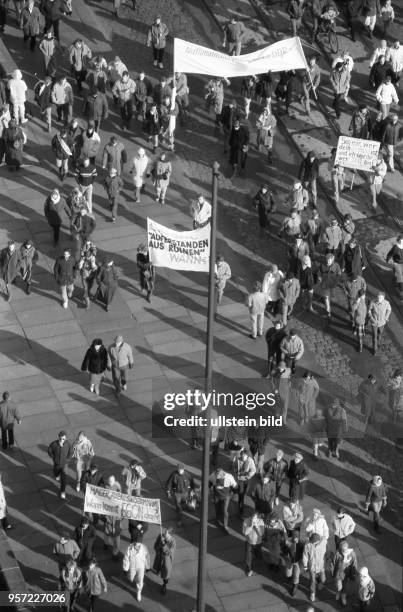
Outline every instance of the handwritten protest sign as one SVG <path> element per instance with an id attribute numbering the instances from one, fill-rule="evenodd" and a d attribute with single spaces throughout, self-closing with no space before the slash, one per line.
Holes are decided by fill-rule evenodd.
<path id="1" fill-rule="evenodd" d="M 161 524 L 160 500 L 130 496 L 125 494 L 89 484 L 87 484 L 86 488 L 84 504 L 84 511 L 102 515 L 111 516 L 121 519 L 125 518 L 130 519 L 143 521 L 151 523 Z"/>
<path id="2" fill-rule="evenodd" d="M 377 161 L 380 146 L 379 142 L 344 136 L 340 136 L 338 142 L 335 164 L 345 167 L 359 170 L 370 171 Z"/>
<path id="3" fill-rule="evenodd" d="M 178 270 L 199 271 L 209 271 L 210 241 L 210 225 L 191 231 L 179 232 L 166 227 L 148 218 L 147 221 L 148 243 L 148 247 L 151 263 L 156 266 L 169 268 Z"/>

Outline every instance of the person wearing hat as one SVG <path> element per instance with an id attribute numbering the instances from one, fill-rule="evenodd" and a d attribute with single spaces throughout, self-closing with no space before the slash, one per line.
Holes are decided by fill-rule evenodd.
<path id="1" fill-rule="evenodd" d="M 324 301 L 326 312 L 325 316 L 330 320 L 331 314 L 332 299 L 334 298 L 334 293 L 341 280 L 341 270 L 339 265 L 335 260 L 335 255 L 329 251 L 326 255 L 326 259 L 325 263 L 320 264 L 317 274 L 317 279 L 318 283 L 315 290 L 321 295 Z"/>
<path id="2" fill-rule="evenodd" d="M 290 207 L 291 211 L 296 210 L 298 214 L 302 212 L 308 207 L 309 201 L 309 195 L 307 189 L 299 181 L 295 181 L 289 195 L 288 196 L 285 201 L 285 205 Z"/>
<path id="3" fill-rule="evenodd" d="M 68 212 L 62 200 L 58 189 L 54 189 L 46 199 L 44 206 L 44 213 L 49 225 L 52 229 L 53 233 L 53 245 L 55 246 L 59 243 L 60 230 L 64 217 Z"/>
<path id="4" fill-rule="evenodd" d="M 369 572 L 367 567 L 361 567 L 358 572 L 358 588 L 359 608 L 359 612 L 363 612 L 368 609 L 369 605 L 375 594 L 375 585 L 373 579 L 370 577 Z"/>
<path id="5" fill-rule="evenodd" d="M 372 511 L 373 515 L 373 522 L 374 530 L 379 533 L 380 531 L 380 516 L 382 509 L 386 507 L 387 503 L 387 491 L 381 476 L 375 475 L 370 481 L 365 500 L 365 511 L 369 513 Z"/>
<path id="6" fill-rule="evenodd" d="M 129 465 L 124 467 L 122 471 L 122 476 L 125 480 L 126 492 L 128 495 L 132 496 L 141 497 L 141 491 L 142 481 L 146 478 L 146 474 L 144 470 L 139 461 L 135 460 L 131 460 Z"/>
<path id="7" fill-rule="evenodd" d="M 135 191 L 135 203 L 140 203 L 140 197 L 141 193 L 144 193 L 144 179 L 150 176 L 148 169 L 150 161 L 143 148 L 139 148 L 136 156 L 133 158 L 130 173 L 133 174 L 133 179 Z"/>
<path id="8" fill-rule="evenodd" d="M 229 535 L 228 527 L 229 513 L 229 504 L 233 493 L 237 491 L 237 483 L 232 475 L 221 468 L 217 468 L 209 477 L 209 487 L 213 492 L 213 499 L 215 507 L 216 520 L 217 526 L 221 527 L 226 535 Z"/>
<path id="9" fill-rule="evenodd" d="M 118 394 L 123 390 L 127 390 L 127 377 L 128 369 L 132 369 L 134 365 L 133 354 L 131 346 L 126 342 L 124 342 L 122 335 L 118 334 L 114 339 L 114 343 L 109 346 L 108 350 L 112 365 L 112 376 L 116 392 Z"/>
<path id="10" fill-rule="evenodd" d="M 158 66 L 162 70 L 164 66 L 163 63 L 165 50 L 166 46 L 166 40 L 169 33 L 167 25 L 161 21 L 161 16 L 157 15 L 151 27 L 148 32 L 147 39 L 147 46 L 152 47 L 153 53 L 154 66 Z"/>
<path id="11" fill-rule="evenodd" d="M 339 449 L 342 442 L 343 436 L 348 430 L 347 414 L 345 409 L 341 404 L 339 399 L 335 398 L 325 412 L 326 422 L 326 427 L 328 439 L 328 457 L 332 456 L 340 459 Z"/>
<path id="12" fill-rule="evenodd" d="M 256 509 L 249 518 L 244 519 L 242 527 L 242 532 L 245 537 L 245 555 L 246 575 L 250 578 L 253 574 L 252 566 L 254 558 L 261 559 L 262 557 L 262 543 L 265 532 L 265 523 L 262 517 Z"/>
<path id="13" fill-rule="evenodd" d="M 297 499 L 301 501 L 304 499 L 306 486 L 308 480 L 309 472 L 305 464 L 304 459 L 302 454 L 297 452 L 294 456 L 290 463 L 287 474 L 289 481 L 289 498 L 293 500 Z"/>
<path id="14" fill-rule="evenodd" d="M 251 331 L 250 336 L 253 340 L 258 336 L 263 336 L 264 319 L 267 300 L 267 296 L 262 290 L 262 285 L 258 280 L 254 284 L 254 291 L 247 296 L 246 301 L 246 305 L 248 308 L 250 316 Z"/>
<path id="15" fill-rule="evenodd" d="M 60 497 L 65 500 L 66 497 L 65 493 L 66 485 L 66 475 L 65 471 L 68 463 L 72 456 L 72 448 L 70 442 L 67 441 L 67 433 L 63 430 L 59 432 L 57 440 L 53 441 L 49 446 L 47 450 L 48 454 L 52 460 L 53 464 L 53 471 L 55 478 L 60 484 Z"/>
<path id="16" fill-rule="evenodd" d="M 168 499 L 169 498 L 173 497 L 177 518 L 178 527 L 182 525 L 183 509 L 188 499 L 191 492 L 196 488 L 194 480 L 188 471 L 186 471 L 183 463 L 179 463 L 174 471 L 171 473 L 166 482 L 165 488 Z"/>
<path id="17" fill-rule="evenodd" d="M 153 180 L 156 188 L 156 195 L 157 193 L 156 201 L 164 205 L 167 190 L 170 181 L 170 177 L 172 173 L 172 163 L 168 160 L 165 152 L 161 152 L 159 159 L 155 163 L 154 167 L 152 171 Z"/>
<path id="18" fill-rule="evenodd" d="M 139 270 L 140 278 L 140 286 L 142 294 L 146 293 L 146 298 L 148 302 L 151 302 L 151 297 L 155 287 L 155 270 L 150 260 L 149 252 L 147 246 L 142 242 L 137 249 L 136 263 Z"/>
<path id="19" fill-rule="evenodd" d="M 109 171 L 104 181 L 104 187 L 106 191 L 109 203 L 109 207 L 111 212 L 111 220 L 113 223 L 116 222 L 118 211 L 118 206 L 120 202 L 120 193 L 122 189 L 124 184 L 122 178 L 118 174 L 116 169 L 112 167 Z"/>
<path id="20" fill-rule="evenodd" d="M 282 557 L 284 552 L 287 533 L 284 525 L 276 511 L 272 511 L 267 520 L 264 538 L 267 549 L 267 554 L 268 568 L 279 572 L 282 564 Z"/>
<path id="21" fill-rule="evenodd" d="M 285 361 L 281 359 L 272 375 L 272 384 L 276 400 L 276 413 L 282 416 L 282 423 L 287 424 L 288 407 L 289 409 L 291 386 L 291 369 L 287 367 Z"/>
<path id="22" fill-rule="evenodd" d="M 276 506 L 279 505 L 279 499 L 283 482 L 284 482 L 288 472 L 288 464 L 284 457 L 284 452 L 280 449 L 278 449 L 275 456 L 265 463 L 263 467 L 263 473 L 267 475 L 271 481 L 275 483 L 275 498 L 274 502 Z"/>
<path id="23" fill-rule="evenodd" d="M 264 184 L 258 191 L 254 197 L 253 204 L 257 211 L 258 215 L 260 231 L 260 237 L 263 237 L 265 228 L 269 229 L 270 225 L 270 217 L 271 213 L 275 212 L 276 208 L 274 201 L 273 194 L 268 184 Z"/>
<path id="24" fill-rule="evenodd" d="M 316 208 L 317 204 L 317 180 L 319 176 L 319 162 L 314 151 L 309 151 L 305 159 L 301 163 L 298 176 L 304 187 L 308 192 L 310 196 L 310 206 Z"/>
<path id="25" fill-rule="evenodd" d="M 302 558 L 302 562 L 304 570 L 309 572 L 310 586 L 310 599 L 313 603 L 316 599 L 316 593 L 317 587 L 320 591 L 326 580 L 324 560 L 326 550 L 323 546 L 321 536 L 313 532 L 305 544 Z"/>
<path id="26" fill-rule="evenodd" d="M 20 273 L 21 261 L 21 254 L 20 249 L 17 249 L 15 242 L 10 240 L 7 246 L 0 251 L 0 267 L 1 275 L 6 291 L 6 298 L 9 302 L 11 299 L 11 285 L 14 284 L 17 277 Z"/>
<path id="27" fill-rule="evenodd" d="M 116 136 L 112 136 L 109 142 L 104 148 L 102 162 L 102 168 L 108 172 L 112 168 L 116 169 L 118 177 L 122 175 L 124 166 L 127 162 L 127 153 L 123 144 L 124 143 L 119 142 Z"/>

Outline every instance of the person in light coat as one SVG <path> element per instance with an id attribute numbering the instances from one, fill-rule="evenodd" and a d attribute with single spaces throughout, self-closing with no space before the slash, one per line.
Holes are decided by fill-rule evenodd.
<path id="1" fill-rule="evenodd" d="M 190 210 L 193 220 L 193 229 L 197 229 L 201 228 L 205 226 L 209 223 L 211 218 L 212 210 L 210 203 L 206 201 L 202 195 L 197 198 L 197 200 L 192 202 L 190 206 Z"/>
<path id="2" fill-rule="evenodd" d="M 135 190 L 135 203 L 140 203 L 140 196 L 143 191 L 144 193 L 144 178 L 149 176 L 148 170 L 150 161 L 144 149 L 140 148 L 137 154 L 133 159 L 132 164 L 132 168 L 129 172 L 133 174 L 133 179 Z"/>
<path id="3" fill-rule="evenodd" d="M 280 308 L 284 326 L 286 326 L 289 318 L 291 315 L 300 293 L 300 281 L 295 277 L 293 271 L 288 271 L 283 283 L 279 286 Z"/>
<path id="4" fill-rule="evenodd" d="M 384 119 L 388 116 L 392 103 L 399 105 L 399 99 L 394 85 L 393 85 L 391 76 L 387 74 L 382 84 L 378 88 L 376 92 L 376 98 L 380 106 Z"/>
<path id="5" fill-rule="evenodd" d="M 12 77 L 8 82 L 8 86 L 10 97 L 10 103 L 12 104 L 13 116 L 18 124 L 19 120 L 23 124 L 28 121 L 25 116 L 25 106 L 27 86 L 22 77 L 22 73 L 19 69 L 13 70 Z"/>
<path id="6" fill-rule="evenodd" d="M 3 484 L 2 481 L 2 472 L 0 472 L 0 521 L 3 529 L 8 530 L 13 528 L 13 525 L 9 521 L 7 515 L 7 505 L 5 497 Z"/>
<path id="7" fill-rule="evenodd" d="M 138 461 L 132 460 L 129 465 L 124 467 L 122 471 L 122 476 L 125 480 L 126 489 L 126 493 L 131 496 L 141 497 L 141 488 L 142 482 L 146 477 L 146 473 L 143 468 Z"/>
<path id="8" fill-rule="evenodd" d="M 301 526 L 304 516 L 302 508 L 300 502 L 297 500 L 290 500 L 283 508 L 283 522 L 285 527 L 287 531 L 288 536 L 291 537 L 293 531 L 300 531 Z"/>
<path id="9" fill-rule="evenodd" d="M 280 299 L 279 288 L 284 279 L 284 275 L 278 268 L 276 264 L 271 264 L 268 268 L 268 270 L 265 274 L 262 284 L 262 291 L 266 294 L 267 304 L 267 309 L 271 314 L 275 315 L 276 313 L 279 300 Z"/>
<path id="10" fill-rule="evenodd" d="M 215 266 L 215 282 L 216 298 L 217 304 L 220 304 L 222 300 L 225 287 L 227 282 L 231 277 L 231 269 L 228 263 L 224 259 L 223 255 L 218 255 Z"/>
<path id="11" fill-rule="evenodd" d="M 325 552 L 326 551 L 327 543 L 329 536 L 329 529 L 325 518 L 322 513 L 320 509 L 314 508 L 311 515 L 306 519 L 305 524 L 305 530 L 308 537 L 315 533 L 320 536 L 321 540 L 320 542 Z"/>
<path id="12" fill-rule="evenodd" d="M 332 523 L 334 531 L 334 537 L 336 549 L 338 549 L 341 542 L 345 541 L 349 536 L 353 534 L 356 524 L 352 517 L 347 513 L 343 507 L 339 507 L 336 514 L 332 519 Z"/>
<path id="13" fill-rule="evenodd" d="M 305 372 L 303 375 L 297 390 L 298 417 L 301 425 L 309 422 L 316 410 L 316 400 L 320 391 L 318 383 L 314 376 L 309 372 Z"/>
<path id="14" fill-rule="evenodd" d="M 249 310 L 251 326 L 251 332 L 250 337 L 254 339 L 258 336 L 263 336 L 264 319 L 267 300 L 267 296 L 262 290 L 262 283 L 258 281 L 254 285 L 254 292 L 248 295 L 246 301 L 246 305 Z"/>
<path id="15" fill-rule="evenodd" d="M 372 197 L 372 203 L 371 203 L 373 210 L 377 210 L 377 196 L 381 193 L 383 182 L 385 178 L 387 171 L 387 166 L 384 160 L 382 153 L 380 152 L 378 156 L 378 160 L 372 168 L 368 176 L 368 180 L 369 190 Z"/>
<path id="16" fill-rule="evenodd" d="M 356 554 L 353 548 L 350 547 L 347 541 L 343 540 L 336 550 L 334 558 L 334 565 L 333 576 L 336 582 L 336 601 L 341 601 L 341 606 L 346 607 L 347 605 L 347 586 L 350 581 L 355 579 L 357 570 L 357 561 Z"/>
<path id="17" fill-rule="evenodd" d="M 375 587 L 374 582 L 370 576 L 367 567 L 362 567 L 359 571 L 358 590 L 359 606 L 359 612 L 364 612 L 368 607 L 370 602 L 373 598 L 375 594 Z"/>
<path id="18" fill-rule="evenodd" d="M 141 596 L 144 583 L 144 578 L 145 574 L 150 568 L 150 554 L 148 548 L 142 543 L 132 543 L 127 548 L 123 558 L 123 571 L 127 572 L 127 577 L 130 582 L 134 583 L 137 589 L 136 598 L 139 603 L 141 600 Z"/>
<path id="19" fill-rule="evenodd" d="M 265 522 L 259 513 L 255 510 L 252 515 L 243 521 L 242 532 L 245 537 L 245 555 L 246 575 L 249 577 L 253 575 L 252 567 L 253 557 L 260 559 L 262 556 L 262 542 L 265 531 Z"/>
<path id="20" fill-rule="evenodd" d="M 310 582 L 310 601 L 314 602 L 316 599 L 316 591 L 318 585 L 319 590 L 322 588 L 326 580 L 324 560 L 326 549 L 323 545 L 322 539 L 320 535 L 312 532 L 304 547 L 302 562 L 304 570 L 309 572 Z M 319 578 L 319 585 L 317 584 Z"/>
<path id="21" fill-rule="evenodd" d="M 76 491 L 79 492 L 81 487 L 81 481 L 83 473 L 84 472 L 90 469 L 91 462 L 94 455 L 94 451 L 92 443 L 82 430 L 80 431 L 72 447 L 72 455 L 76 462 Z"/>
<path id="22" fill-rule="evenodd" d="M 388 300 L 385 299 L 385 294 L 382 292 L 378 292 L 376 300 L 372 300 L 369 305 L 368 314 L 369 321 L 372 327 L 373 351 L 375 355 L 382 337 L 385 326 L 388 322 L 391 314 L 391 306 Z"/>
<path id="23" fill-rule="evenodd" d="M 164 205 L 167 190 L 170 181 L 170 177 L 172 173 L 172 166 L 170 161 L 166 157 L 166 153 L 162 152 L 159 157 L 155 164 L 152 174 L 156 189 L 157 196 L 156 201 Z"/>
<path id="24" fill-rule="evenodd" d="M 400 42 L 397 38 L 393 43 L 393 45 L 387 49 L 386 54 L 386 61 L 390 63 L 392 68 L 393 74 L 393 81 L 395 84 L 399 82 L 400 75 L 403 69 L 403 48 L 400 44 Z"/>
<path id="25" fill-rule="evenodd" d="M 263 113 L 259 117 L 256 124 L 257 130 L 257 138 L 256 145 L 259 151 L 262 145 L 267 149 L 267 160 L 270 165 L 272 162 L 272 152 L 274 135 L 276 131 L 277 123 L 275 116 L 272 114 L 270 104 L 263 109 Z"/>

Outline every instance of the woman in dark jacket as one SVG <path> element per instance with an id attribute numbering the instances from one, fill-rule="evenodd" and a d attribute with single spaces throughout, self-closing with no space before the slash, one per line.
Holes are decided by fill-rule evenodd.
<path id="1" fill-rule="evenodd" d="M 111 369 L 111 362 L 107 350 L 103 344 L 101 339 L 94 339 L 90 347 L 87 351 L 84 358 L 81 368 L 82 372 L 89 372 L 90 376 L 90 391 L 99 395 L 100 384 L 106 371 Z"/>
<path id="2" fill-rule="evenodd" d="M 176 547 L 176 542 L 173 536 L 173 527 L 166 528 L 165 535 L 160 534 L 157 539 L 154 545 L 154 548 L 156 555 L 153 566 L 153 569 L 156 574 L 160 574 L 163 581 L 161 588 L 161 593 L 166 595 L 167 585 L 172 573 L 173 563 Z"/>
<path id="3" fill-rule="evenodd" d="M 9 122 L 9 126 L 3 131 L 3 137 L 6 151 L 5 158 L 6 163 L 8 166 L 10 171 L 19 170 L 23 160 L 23 148 L 26 141 L 26 137 L 20 127 L 18 127 L 15 119 L 11 119 Z"/>
<path id="4" fill-rule="evenodd" d="M 101 300 L 105 305 L 105 310 L 108 311 L 118 285 L 118 276 L 113 264 L 113 261 L 104 260 L 103 265 L 98 269 L 97 279 L 98 289 L 94 301 Z"/>
<path id="5" fill-rule="evenodd" d="M 87 565 L 93 557 L 93 548 L 96 537 L 96 533 L 95 529 L 91 524 L 87 517 L 83 517 L 81 521 L 79 526 L 76 527 L 75 532 L 75 539 L 80 549 L 80 554 L 78 558 L 78 563 L 80 564 Z"/>
<path id="6" fill-rule="evenodd" d="M 306 484 L 309 472 L 304 462 L 303 456 L 299 453 L 296 453 L 290 463 L 288 471 L 289 485 L 289 496 L 290 500 L 303 500 L 305 493 Z"/>
<path id="7" fill-rule="evenodd" d="M 155 273 L 153 265 L 150 262 L 149 255 L 147 247 L 143 244 L 140 244 L 137 250 L 137 256 L 136 260 L 137 264 L 140 274 L 140 285 L 142 293 L 146 292 L 147 301 L 151 303 L 151 296 L 153 292 L 155 284 Z"/>

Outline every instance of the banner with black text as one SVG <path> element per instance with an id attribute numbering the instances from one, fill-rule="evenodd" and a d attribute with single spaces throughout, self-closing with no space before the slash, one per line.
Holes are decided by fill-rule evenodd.
<path id="1" fill-rule="evenodd" d="M 210 224 L 196 230 L 179 232 L 166 227 L 148 218 L 147 220 L 148 248 L 151 263 L 155 266 L 181 270 L 207 272 L 209 271 L 210 239 Z"/>

